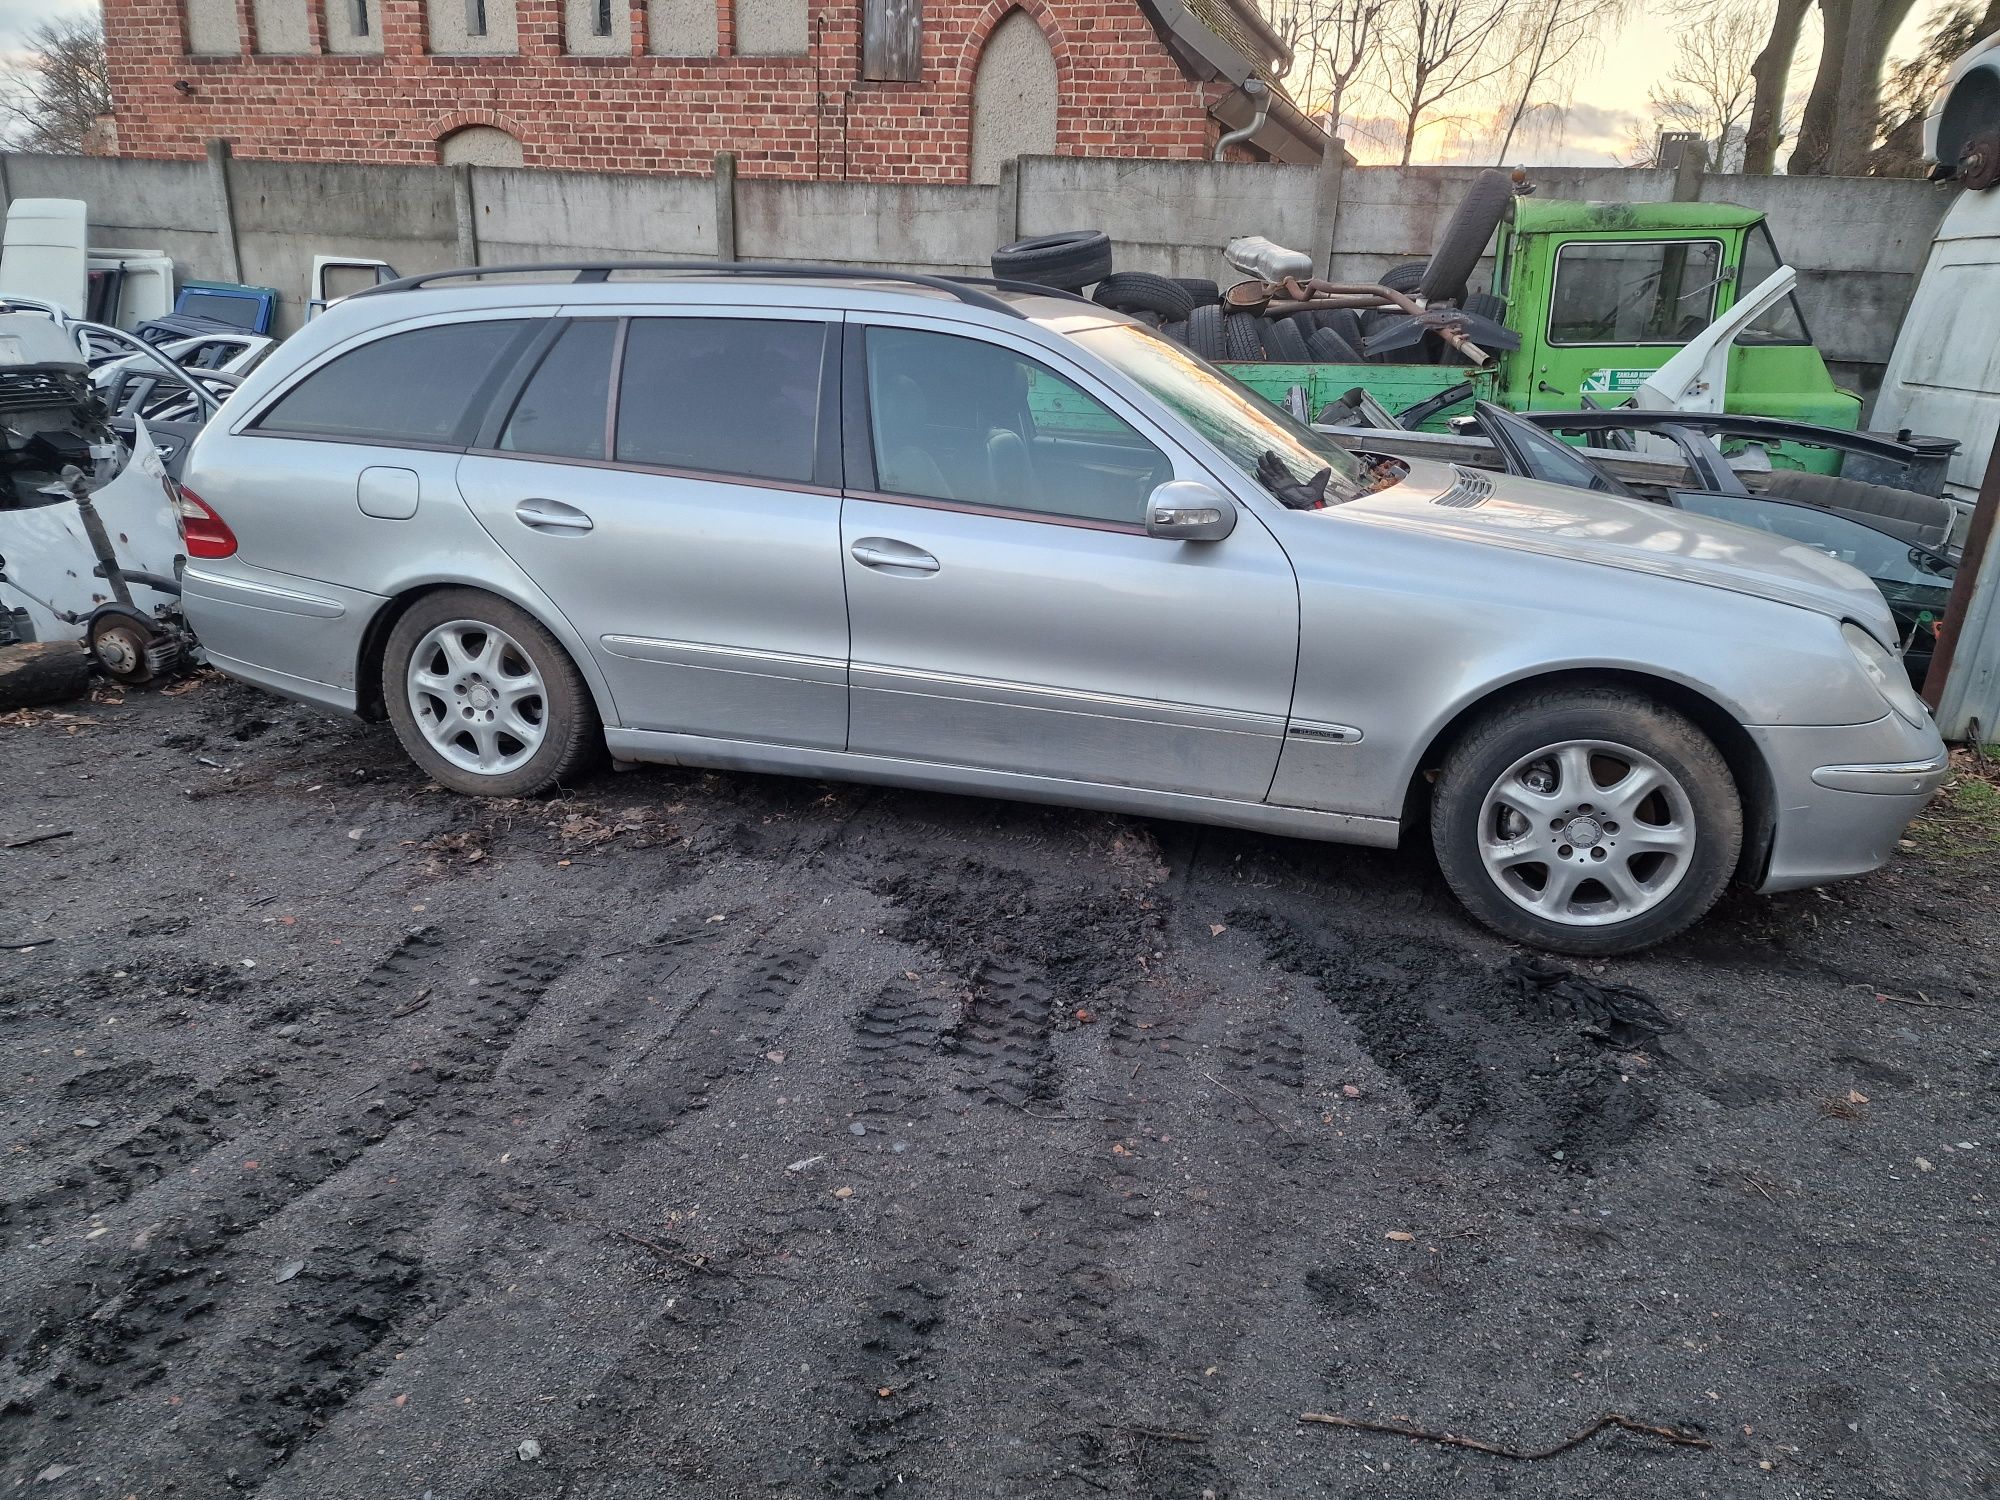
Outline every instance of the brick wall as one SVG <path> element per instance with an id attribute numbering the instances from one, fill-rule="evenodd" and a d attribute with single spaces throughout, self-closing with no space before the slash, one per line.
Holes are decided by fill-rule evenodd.
<path id="1" fill-rule="evenodd" d="M 733 0 L 717 0 L 721 56 L 694 58 L 649 55 L 644 0 L 630 1 L 629 53 L 584 57 L 563 51 L 563 0 L 517 0 L 518 55 L 466 57 L 432 55 L 423 0 L 379 0 L 380 53 L 330 53 L 321 0 L 309 5 L 310 52 L 296 56 L 258 55 L 252 0 L 235 0 L 242 55 L 190 56 L 183 0 L 103 0 L 119 155 L 155 158 L 198 158 L 208 137 L 226 137 L 244 157 L 392 163 L 436 162 L 438 138 L 467 123 L 494 125 L 520 138 L 528 167 L 696 173 L 720 150 L 735 151 L 744 176 L 950 183 L 968 179 L 972 80 L 982 44 L 1011 8 L 1027 10 L 1050 41 L 1060 80 L 1057 152 L 1069 155 L 1198 159 L 1219 133 L 1205 111 L 1223 87 L 1190 82 L 1133 0 L 928 0 L 924 13 L 923 79 L 915 83 L 866 83 L 859 78 L 860 10 L 857 0 L 811 0 L 810 52 L 795 58 L 733 56 Z"/>

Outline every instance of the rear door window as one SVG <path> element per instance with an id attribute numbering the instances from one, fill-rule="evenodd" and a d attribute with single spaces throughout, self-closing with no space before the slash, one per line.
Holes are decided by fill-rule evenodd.
<path id="1" fill-rule="evenodd" d="M 595 319 L 570 323 L 546 352 L 519 397 L 497 444 L 505 452 L 589 459 L 604 459 L 612 359 L 620 326 L 615 319 Z"/>
<path id="2" fill-rule="evenodd" d="M 312 372 L 264 411 L 254 426 L 257 431 L 284 436 L 337 438 L 391 445 L 464 446 L 522 341 L 532 333 L 532 323 L 516 319 L 442 324 L 386 336 L 340 356 Z"/>
<path id="3" fill-rule="evenodd" d="M 818 448 L 822 377 L 829 326 L 819 321 L 677 317 L 637 317 L 630 322 L 620 368 L 615 457 L 622 463 L 800 484 L 813 482 Z"/>

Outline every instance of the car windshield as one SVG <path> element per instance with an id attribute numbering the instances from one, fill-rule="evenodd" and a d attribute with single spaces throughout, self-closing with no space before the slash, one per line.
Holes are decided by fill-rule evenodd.
<path id="1" fill-rule="evenodd" d="M 1941 608 L 1948 596 L 1956 567 L 1946 555 L 1870 527 L 1866 523 L 1825 509 L 1763 497 L 1686 492 L 1675 495 L 1675 503 L 1682 509 L 1782 536 L 1818 549 L 1868 574 L 1886 592 L 1897 589 L 1901 598 Z"/>
<path id="2" fill-rule="evenodd" d="M 1227 456 L 1244 475 L 1272 487 L 1259 473 L 1261 463 L 1269 473 L 1266 455 L 1272 455 L 1296 483 L 1307 483 L 1321 470 L 1332 470 L 1325 494 L 1328 502 L 1352 499 L 1364 491 L 1360 464 L 1349 452 L 1195 355 L 1142 327 L 1122 324 L 1088 328 L 1073 335 L 1080 343 L 1130 377 Z"/>

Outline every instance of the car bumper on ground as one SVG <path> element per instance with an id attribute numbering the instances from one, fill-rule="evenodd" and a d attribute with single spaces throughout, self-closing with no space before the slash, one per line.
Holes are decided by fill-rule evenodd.
<path id="1" fill-rule="evenodd" d="M 1904 830 L 1945 780 L 1949 770 L 1947 750 L 1933 725 L 1913 726 L 1893 714 L 1864 725 L 1750 728 L 1773 775 L 1775 823 L 1769 857 L 1758 890 L 1768 893 L 1805 887 L 1874 871 L 1890 861 Z"/>

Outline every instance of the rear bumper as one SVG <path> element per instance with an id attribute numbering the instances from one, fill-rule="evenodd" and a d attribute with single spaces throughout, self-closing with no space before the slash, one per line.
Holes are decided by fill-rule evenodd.
<path id="1" fill-rule="evenodd" d="M 1770 855 L 1758 890 L 1769 893 L 1814 885 L 1871 872 L 1889 862 L 1905 829 L 1949 775 L 1948 754 L 1933 725 L 1914 727 L 1892 714 L 1868 724 L 1826 727 L 1750 727 L 1774 778 L 1774 825 Z"/>

